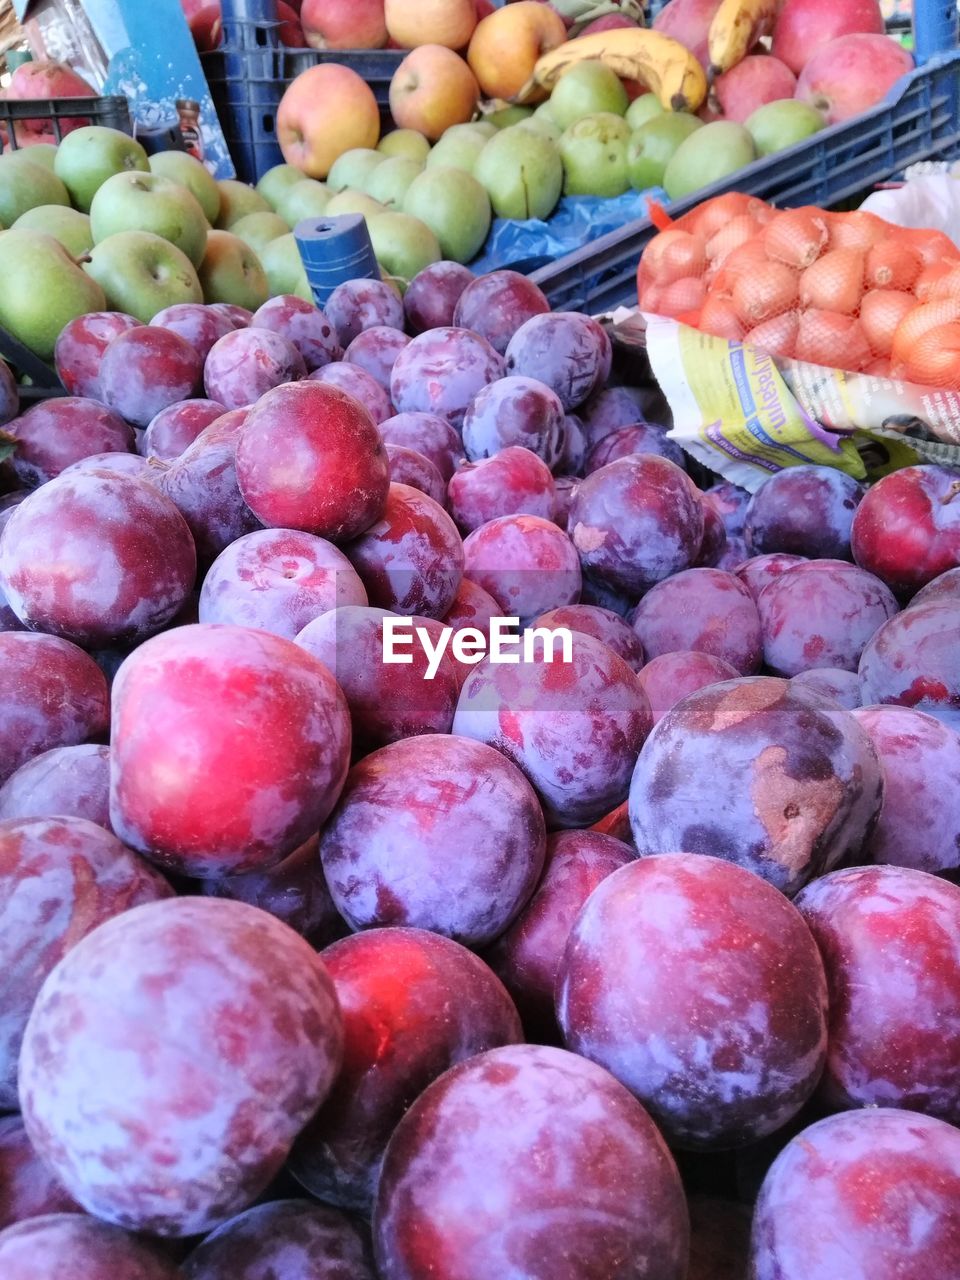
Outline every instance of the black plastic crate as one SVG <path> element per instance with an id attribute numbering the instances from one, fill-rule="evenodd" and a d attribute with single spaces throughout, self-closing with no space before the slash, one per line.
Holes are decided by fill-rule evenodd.
<path id="1" fill-rule="evenodd" d="M 50 100 L 28 100 L 12 101 L 0 98 L 0 132 L 14 151 L 18 148 L 14 124 L 35 123 L 49 124 L 58 142 L 62 139 L 63 121 L 81 119 L 91 124 L 113 128 L 129 134 L 133 132 L 132 120 L 127 99 L 122 96 L 85 98 L 62 98 Z"/>

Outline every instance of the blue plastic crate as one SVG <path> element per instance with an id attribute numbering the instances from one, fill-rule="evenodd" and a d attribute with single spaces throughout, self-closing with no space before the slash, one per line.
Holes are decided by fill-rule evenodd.
<path id="1" fill-rule="evenodd" d="M 938 55 L 899 82 L 881 105 L 854 119 L 831 127 L 790 149 L 758 161 L 719 182 L 667 207 L 671 216 L 678 217 L 712 196 L 734 191 L 749 193 L 782 208 L 813 204 L 826 208 L 864 192 L 915 162 L 955 153 L 960 145 L 960 50 Z M 555 309 L 601 313 L 622 305 L 636 304 L 636 270 L 640 254 L 657 230 L 648 220 L 635 221 L 532 274 L 532 279 L 543 289 Z"/>

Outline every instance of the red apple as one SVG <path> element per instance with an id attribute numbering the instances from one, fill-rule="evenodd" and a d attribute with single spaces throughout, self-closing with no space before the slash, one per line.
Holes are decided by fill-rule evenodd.
<path id="1" fill-rule="evenodd" d="M 914 58 L 896 42 L 884 35 L 872 34 L 853 34 L 843 36 L 822 46 L 804 67 L 799 79 L 795 96 L 824 112 L 828 125 L 852 118 L 880 102 L 895 83 L 914 68 Z"/>
<path id="2" fill-rule="evenodd" d="M 750 55 L 730 70 L 719 76 L 714 83 L 714 92 L 719 103 L 723 118 L 739 123 L 745 122 L 754 111 L 767 103 L 792 98 L 795 92 L 797 83 L 795 75 L 781 60 L 768 55 Z"/>
<path id="3" fill-rule="evenodd" d="M 671 0 L 658 13 L 652 25 L 654 29 L 677 40 L 692 52 L 706 69 L 709 63 L 708 40 L 709 27 L 720 5 L 720 0 Z"/>
<path id="4" fill-rule="evenodd" d="M 15 69 L 4 96 L 10 101 L 33 100 L 51 100 L 57 98 L 89 98 L 97 96 L 97 91 L 65 63 L 48 60 L 39 60 L 25 63 Z M 19 143 L 21 135 L 28 136 L 49 132 L 49 116 L 23 122 L 15 131 Z M 79 128 L 91 124 L 89 118 L 59 118 L 61 136 Z"/>
<path id="5" fill-rule="evenodd" d="M 884 21 L 878 0 L 785 0 L 780 7 L 773 33 L 772 53 L 798 75 L 816 52 L 826 44 L 839 37 L 855 33 L 883 34 Z"/>
<path id="6" fill-rule="evenodd" d="M 371 49 L 384 47 L 387 39 L 383 0 L 304 0 L 299 14 L 308 46 L 319 49 Z"/>
<path id="7" fill-rule="evenodd" d="M 277 114 L 277 134 L 285 160 L 301 169 L 310 177 L 321 179 L 326 177 L 333 163 L 344 151 L 359 147 L 376 147 L 380 134 L 380 113 L 373 92 L 362 78 L 350 68 L 330 63 L 312 67 L 298 75 L 284 93 Z"/>

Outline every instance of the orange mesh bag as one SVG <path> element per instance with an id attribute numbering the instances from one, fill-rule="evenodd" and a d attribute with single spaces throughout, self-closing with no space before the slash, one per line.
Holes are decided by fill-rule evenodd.
<path id="1" fill-rule="evenodd" d="M 751 344 L 776 355 L 846 370 L 900 378 L 923 386 L 960 388 L 960 249 L 941 231 L 900 228 L 864 210 L 834 214 L 811 206 L 779 212 L 751 197 L 727 194 L 705 203 L 674 223 L 663 215 L 659 234 L 647 245 L 638 268 L 638 300 L 642 309 L 675 318 L 710 334 Z"/>

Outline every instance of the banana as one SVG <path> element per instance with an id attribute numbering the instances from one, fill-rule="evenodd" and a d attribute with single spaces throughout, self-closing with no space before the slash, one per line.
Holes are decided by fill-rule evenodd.
<path id="1" fill-rule="evenodd" d="M 599 60 L 622 78 L 642 81 L 656 95 L 666 110 L 696 112 L 707 95 L 706 75 L 698 60 L 677 40 L 653 30 L 637 28 L 618 28 L 585 36 L 569 41 L 541 57 L 536 64 L 531 78 L 518 94 L 516 101 L 523 102 L 535 96 L 537 89 L 552 90 L 565 72 L 582 61 Z"/>
<path id="2" fill-rule="evenodd" d="M 743 60 L 761 37 L 771 35 L 778 10 L 778 0 L 722 0 L 711 22 L 708 35 L 708 45 L 711 77 L 724 73 Z"/>

